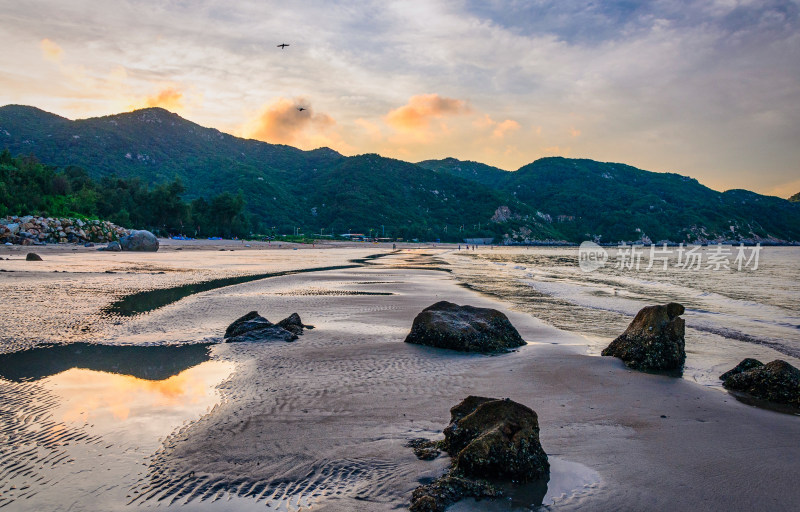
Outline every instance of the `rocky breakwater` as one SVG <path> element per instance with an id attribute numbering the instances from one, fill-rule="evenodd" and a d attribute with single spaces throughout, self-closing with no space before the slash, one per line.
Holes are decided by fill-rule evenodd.
<path id="1" fill-rule="evenodd" d="M 538 417 L 532 409 L 511 400 L 469 396 L 450 410 L 451 422 L 444 430 L 445 439 L 437 442 L 430 441 L 426 443 L 415 440 L 410 443 L 418 457 L 424 460 L 432 459 L 430 449 L 442 449 L 452 456 L 452 466 L 446 474 L 433 482 L 419 487 L 413 492 L 410 510 L 414 512 L 442 512 L 452 503 L 467 497 L 496 497 L 501 494 L 491 482 L 524 482 L 549 479 L 550 464 L 540 443 Z"/>
<path id="2" fill-rule="evenodd" d="M 526 344 L 507 317 L 501 312 L 493 309 L 459 305 L 445 301 L 441 301 L 430 306 L 417 315 L 413 322 L 411 330 L 405 340 L 406 343 L 417 344 L 466 352 L 493 353 L 501 353 Z"/>
<path id="3" fill-rule="evenodd" d="M 14 215 L 0 219 L 0 243 L 9 243 L 17 245 L 41 245 L 47 243 L 103 243 L 117 240 L 128 235 L 129 231 L 108 221 L 28 216 L 18 217 Z"/>
<path id="4" fill-rule="evenodd" d="M 628 367 L 644 371 L 675 371 L 681 369 L 686 359 L 685 346 L 685 321 L 680 317 L 684 312 L 684 306 L 677 303 L 671 303 L 664 305 L 648 306 L 640 310 L 622 335 L 618 337 L 602 352 L 602 356 L 613 356 L 622 359 Z"/>

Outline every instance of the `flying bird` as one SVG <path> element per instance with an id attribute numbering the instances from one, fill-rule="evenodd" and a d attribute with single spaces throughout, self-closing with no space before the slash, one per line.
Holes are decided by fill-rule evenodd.
<path id="1" fill-rule="evenodd" d="M 283 43 L 276 46 L 280 48 L 282 49 L 286 49 L 284 48 L 291 45 L 289 44 Z"/>
<path id="2" fill-rule="evenodd" d="M 301 107 L 297 107 L 297 110 L 301 112 L 307 110 L 305 107 L 299 106 Z"/>

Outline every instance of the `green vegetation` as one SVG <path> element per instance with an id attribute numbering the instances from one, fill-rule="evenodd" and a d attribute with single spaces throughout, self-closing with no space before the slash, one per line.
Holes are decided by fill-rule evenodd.
<path id="1" fill-rule="evenodd" d="M 42 164 L 32 157 L 12 157 L 7 149 L 0 152 L 0 217 L 11 215 L 38 215 L 56 217 L 100 218 L 125 227 L 147 229 L 164 235 L 180 233 L 203 235 L 245 236 L 249 231 L 249 225 L 243 213 L 244 201 L 240 194 L 236 196 L 226 192 L 218 195 L 209 201 L 199 198 L 189 203 L 183 200 L 184 187 L 179 178 L 150 188 L 137 178 L 125 179 L 114 176 L 103 177 L 98 181 L 92 180 L 84 169 L 73 166 L 60 170 Z"/>
<path id="2" fill-rule="evenodd" d="M 799 192 L 795 194 L 788 199 L 790 202 L 799 203 L 800 203 L 800 192 Z"/>
<path id="3" fill-rule="evenodd" d="M 73 121 L 30 107 L 11 105 L 0 108 L 0 148 L 9 148 L 11 155 L 33 155 L 58 169 L 48 168 L 55 176 L 0 182 L 0 211 L 63 212 L 102 216 L 120 224 L 201 235 L 226 235 L 312 233 L 330 236 L 351 232 L 380 237 L 457 242 L 467 238 L 582 241 L 590 238 L 614 244 L 619 241 L 800 240 L 800 210 L 796 203 L 739 190 L 717 192 L 679 174 L 648 172 L 622 164 L 560 158 L 544 158 L 511 172 L 478 163 L 449 158 L 412 164 L 371 154 L 345 157 L 327 147 L 311 151 L 237 138 L 193 123 L 163 109 L 153 108 L 113 116 Z"/>

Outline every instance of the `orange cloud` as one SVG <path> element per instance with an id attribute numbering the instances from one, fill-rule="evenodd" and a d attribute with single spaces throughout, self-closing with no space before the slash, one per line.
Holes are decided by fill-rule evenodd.
<path id="1" fill-rule="evenodd" d="M 60 62 L 63 55 L 63 51 L 61 47 L 49 39 L 46 38 L 41 40 L 40 45 L 44 58 L 51 61 L 56 62 Z"/>
<path id="2" fill-rule="evenodd" d="M 580 136 L 581 132 L 580 130 L 573 127 L 572 126 L 569 130 L 569 132 L 572 137 L 576 137 Z"/>
<path id="3" fill-rule="evenodd" d="M 245 136 L 271 143 L 287 144 L 305 148 L 328 146 L 341 151 L 348 151 L 350 147 L 341 138 L 336 130 L 336 121 L 330 115 L 322 113 L 315 113 L 313 108 L 305 98 L 278 98 L 264 107 L 252 120 L 243 126 L 240 132 Z"/>
<path id="4" fill-rule="evenodd" d="M 155 94 L 137 100 L 128 106 L 129 110 L 133 110 L 141 108 L 160 107 L 174 112 L 184 110 L 184 94 L 176 86 L 167 86 L 159 91 Z"/>
<path id="5" fill-rule="evenodd" d="M 492 138 L 499 139 L 503 138 L 507 134 L 514 131 L 518 130 L 520 127 L 519 123 L 513 120 L 507 120 L 500 122 L 496 123 L 492 132 Z"/>
<path id="6" fill-rule="evenodd" d="M 411 97 L 408 104 L 390 111 L 385 118 L 386 123 L 397 130 L 404 132 L 427 129 L 432 119 L 440 119 L 444 117 L 465 114 L 472 111 L 464 100 L 441 97 L 437 94 L 425 94 Z"/>

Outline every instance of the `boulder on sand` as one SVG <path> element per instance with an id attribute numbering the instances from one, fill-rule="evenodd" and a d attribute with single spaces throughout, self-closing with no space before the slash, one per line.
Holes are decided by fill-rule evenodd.
<path id="1" fill-rule="evenodd" d="M 34 253 L 27 253 L 26 257 L 26 261 L 42 261 L 42 259 L 38 254 Z"/>
<path id="2" fill-rule="evenodd" d="M 132 230 L 129 235 L 125 236 L 120 239 L 120 244 L 123 250 L 128 251 L 135 251 L 156 252 L 159 248 L 159 242 L 153 233 L 145 230 Z"/>
<path id="3" fill-rule="evenodd" d="M 618 337 L 602 352 L 602 356 L 613 356 L 622 359 L 626 365 L 637 370 L 654 371 L 680 370 L 685 362 L 685 322 L 679 315 L 684 314 L 684 307 L 676 302 L 665 305 L 648 306 L 640 310 L 623 334 Z"/>
<path id="4" fill-rule="evenodd" d="M 506 351 L 526 344 L 525 342 L 504 314 L 494 309 L 473 307 L 467 305 L 461 306 L 445 301 L 441 301 L 430 306 L 417 315 L 413 322 L 411 331 L 404 342 L 468 352 L 493 353 Z"/>
<path id="5" fill-rule="evenodd" d="M 520 482 L 549 478 L 549 464 L 547 456 L 540 444 L 538 418 L 536 413 L 528 407 L 510 400 L 470 396 L 451 409 L 451 422 L 444 430 L 445 440 L 440 442 L 409 443 L 416 451 L 419 444 L 442 446 L 453 458 L 453 464 L 446 474 L 433 482 L 419 487 L 413 492 L 410 510 L 414 512 L 442 512 L 451 504 L 467 497 L 493 497 L 502 494 L 488 481 L 497 482 L 502 480 Z"/>
<path id="6" fill-rule="evenodd" d="M 244 342 L 281 340 L 288 342 L 298 339 L 298 335 L 303 334 L 303 328 L 313 328 L 313 326 L 303 325 L 298 314 L 294 313 L 277 324 L 272 323 L 256 311 L 251 311 L 235 321 L 227 328 L 224 337 L 225 342 Z"/>
<path id="7" fill-rule="evenodd" d="M 721 381 L 725 381 L 731 377 L 740 373 L 756 368 L 763 366 L 763 364 L 761 361 L 751 358 L 744 358 L 737 366 L 730 370 L 724 373 L 719 377 Z"/>
<path id="8" fill-rule="evenodd" d="M 790 406 L 800 409 L 800 370 L 783 360 L 775 360 L 766 364 L 762 364 L 758 361 L 753 359 L 746 359 L 735 368 L 719 377 L 723 380 L 723 386 L 727 389 L 748 394 L 756 398 Z"/>
<path id="9" fill-rule="evenodd" d="M 455 460 L 455 468 L 469 476 L 483 478 L 505 478 L 517 481 L 528 481 L 541 478 L 549 474 L 549 461 L 539 441 L 538 415 L 531 409 L 512 400 L 470 396 L 451 409 L 451 424 L 444 430 L 445 440 L 445 449 Z"/>

